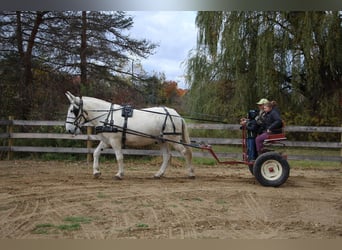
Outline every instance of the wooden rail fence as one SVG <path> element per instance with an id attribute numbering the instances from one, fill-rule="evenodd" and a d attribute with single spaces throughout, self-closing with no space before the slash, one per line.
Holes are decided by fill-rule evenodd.
<path id="1" fill-rule="evenodd" d="M 74 153 L 87 154 L 87 162 L 91 161 L 94 150 L 93 142 L 98 140 L 96 136 L 92 133 L 93 129 L 87 126 L 87 133 L 75 136 L 64 133 L 32 133 L 14 132 L 14 126 L 51 126 L 64 127 L 64 121 L 41 121 L 19 120 L 14 120 L 10 118 L 9 120 L 0 120 L 0 126 L 5 126 L 4 132 L 0 133 L 0 140 L 6 141 L 0 147 L 0 152 L 7 152 L 7 159 L 12 159 L 14 152 L 29 152 L 52 153 Z M 325 133 L 337 133 L 341 134 L 341 142 L 319 142 L 297 141 L 284 141 L 284 144 L 289 147 L 322 148 L 340 149 L 340 156 L 308 155 L 289 155 L 287 159 L 298 160 L 306 160 L 333 161 L 342 162 L 342 127 L 323 127 L 301 126 L 286 126 L 286 132 L 299 132 L 308 133 L 312 132 Z M 79 140 L 86 141 L 86 148 L 76 147 L 59 147 L 37 146 L 16 146 L 14 141 L 20 139 L 34 139 Z M 212 130 L 240 130 L 240 125 L 236 124 L 193 124 L 189 123 L 187 127 L 193 130 L 199 129 Z M 196 142 L 203 141 L 211 145 L 242 145 L 241 138 L 197 138 L 190 138 Z M 129 155 L 160 155 L 159 150 L 129 149 L 124 149 L 122 153 Z M 241 153 L 217 153 L 218 157 L 241 159 Z M 210 153 L 197 151 L 193 153 L 195 157 L 203 157 L 212 158 Z M 105 154 L 114 154 L 113 150 L 107 149 L 102 152 Z M 176 152 L 171 152 L 175 156 L 181 156 Z"/>

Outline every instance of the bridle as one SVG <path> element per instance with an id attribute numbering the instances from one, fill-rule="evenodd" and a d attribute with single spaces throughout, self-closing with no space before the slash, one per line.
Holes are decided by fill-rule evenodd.
<path id="1" fill-rule="evenodd" d="M 78 106 L 77 104 L 73 104 L 73 108 L 70 112 L 74 114 L 75 116 L 76 117 L 67 116 L 66 121 L 66 123 L 74 125 L 76 128 L 74 132 L 75 134 L 78 128 L 80 131 L 82 127 L 85 123 L 89 122 L 88 121 L 86 116 L 89 114 L 83 108 L 83 101 L 81 97 Z M 72 119 L 72 121 L 69 120 Z"/>

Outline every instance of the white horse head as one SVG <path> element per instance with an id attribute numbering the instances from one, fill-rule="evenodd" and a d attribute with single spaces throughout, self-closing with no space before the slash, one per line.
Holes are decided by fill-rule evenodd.
<path id="1" fill-rule="evenodd" d="M 68 109 L 65 125 L 66 131 L 73 134 L 80 134 L 81 132 L 81 128 L 80 124 L 82 121 L 80 120 L 85 118 L 83 112 L 83 103 L 81 98 L 80 97 L 76 97 L 68 91 L 65 94 L 69 100 L 70 101 L 70 105 Z"/>

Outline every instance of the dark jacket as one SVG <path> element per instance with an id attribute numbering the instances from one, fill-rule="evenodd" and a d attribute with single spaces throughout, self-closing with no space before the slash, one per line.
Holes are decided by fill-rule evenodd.
<path id="1" fill-rule="evenodd" d="M 270 129 L 271 133 L 281 133 L 282 124 L 282 120 L 278 110 L 277 111 L 274 107 L 271 111 L 265 114 L 265 117 L 263 129 L 264 131 L 262 132 L 265 132 Z"/>
<path id="2" fill-rule="evenodd" d="M 247 136 L 248 138 L 252 138 L 256 137 L 259 129 L 259 125 L 258 125 L 256 120 L 253 119 L 248 121 L 246 126 L 247 132 Z"/>

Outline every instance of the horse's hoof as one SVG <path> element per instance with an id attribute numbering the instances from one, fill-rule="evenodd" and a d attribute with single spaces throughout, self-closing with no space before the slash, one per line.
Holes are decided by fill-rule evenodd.
<path id="1" fill-rule="evenodd" d="M 97 179 L 101 176 L 101 172 L 96 172 L 98 173 L 94 173 L 93 175 L 95 179 Z"/>
<path id="2" fill-rule="evenodd" d="M 114 179 L 118 180 L 122 180 L 123 179 L 122 176 L 115 175 L 114 178 Z"/>
<path id="3" fill-rule="evenodd" d="M 157 175 L 154 175 L 153 178 L 156 179 L 161 179 L 162 178 L 162 174 L 161 176 Z"/>
<path id="4" fill-rule="evenodd" d="M 191 175 L 187 177 L 190 179 L 195 179 L 196 178 L 195 175 Z"/>

